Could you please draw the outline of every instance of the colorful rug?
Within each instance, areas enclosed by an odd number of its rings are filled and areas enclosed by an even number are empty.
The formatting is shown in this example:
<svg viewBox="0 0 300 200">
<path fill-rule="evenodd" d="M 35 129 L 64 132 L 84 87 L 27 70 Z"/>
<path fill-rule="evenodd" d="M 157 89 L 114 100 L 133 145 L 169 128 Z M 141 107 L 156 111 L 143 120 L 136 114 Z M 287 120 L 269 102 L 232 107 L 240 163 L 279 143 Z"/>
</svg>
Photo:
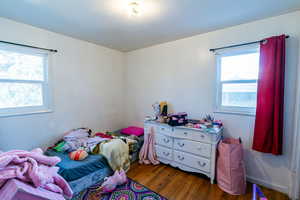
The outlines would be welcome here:
<svg viewBox="0 0 300 200">
<path fill-rule="evenodd" d="M 154 192 L 142 185 L 130 179 L 127 180 L 129 181 L 125 184 L 117 187 L 116 190 L 111 193 L 105 194 L 101 194 L 101 192 L 99 188 L 101 184 L 93 186 L 80 193 L 80 194 L 76 196 L 71 200 L 167 200 L 167 199 Z"/>
</svg>

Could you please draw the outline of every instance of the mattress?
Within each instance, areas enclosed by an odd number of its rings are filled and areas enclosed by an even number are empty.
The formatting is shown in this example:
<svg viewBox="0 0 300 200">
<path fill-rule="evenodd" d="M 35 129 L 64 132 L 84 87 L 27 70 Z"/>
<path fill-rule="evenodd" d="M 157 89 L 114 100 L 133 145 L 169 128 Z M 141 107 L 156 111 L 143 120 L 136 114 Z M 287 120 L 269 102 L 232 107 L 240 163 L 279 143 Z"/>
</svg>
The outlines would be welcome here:
<svg viewBox="0 0 300 200">
<path fill-rule="evenodd" d="M 61 162 L 56 165 L 60 168 L 58 173 L 63 177 L 69 182 L 79 179 L 92 173 L 101 169 L 107 169 L 111 170 L 104 156 L 100 155 L 90 155 L 85 159 L 81 161 L 75 161 L 70 159 L 68 153 L 57 152 L 53 150 L 49 149 L 45 152 L 46 155 L 51 156 L 57 156 L 61 158 Z"/>
<path fill-rule="evenodd" d="M 84 190 L 92 186 L 98 185 L 99 187 L 103 182 L 105 177 L 111 176 L 113 172 L 110 168 L 103 168 L 81 178 L 73 181 L 70 181 L 69 184 L 72 189 L 74 194 L 73 196 L 74 196 Z"/>
</svg>

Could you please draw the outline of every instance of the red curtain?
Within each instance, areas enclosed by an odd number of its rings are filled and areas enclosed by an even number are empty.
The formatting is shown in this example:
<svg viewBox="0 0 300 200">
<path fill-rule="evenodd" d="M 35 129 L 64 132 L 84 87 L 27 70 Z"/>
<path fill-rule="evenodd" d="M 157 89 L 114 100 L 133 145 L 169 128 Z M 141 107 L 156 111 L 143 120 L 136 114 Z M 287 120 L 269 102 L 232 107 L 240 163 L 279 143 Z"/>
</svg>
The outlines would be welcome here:
<svg viewBox="0 0 300 200">
<path fill-rule="evenodd" d="M 271 153 L 275 155 L 282 155 L 283 126 L 284 91 L 285 58 L 285 35 L 281 35 L 265 39 L 260 45 L 260 65 L 258 82 L 257 101 L 256 115 L 254 132 L 253 145 L 254 150 L 266 153 Z"/>
</svg>

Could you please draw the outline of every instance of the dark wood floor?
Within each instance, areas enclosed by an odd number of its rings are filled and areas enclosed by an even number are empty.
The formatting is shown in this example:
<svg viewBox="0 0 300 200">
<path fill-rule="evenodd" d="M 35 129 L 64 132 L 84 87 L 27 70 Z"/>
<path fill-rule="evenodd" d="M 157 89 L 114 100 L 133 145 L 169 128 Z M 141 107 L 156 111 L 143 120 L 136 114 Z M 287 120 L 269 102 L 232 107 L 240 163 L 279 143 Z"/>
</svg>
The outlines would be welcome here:
<svg viewBox="0 0 300 200">
<path fill-rule="evenodd" d="M 247 193 L 246 195 L 238 196 L 233 196 L 226 193 L 219 189 L 216 184 L 211 185 L 209 179 L 200 176 L 195 174 L 187 173 L 178 169 L 170 167 L 171 166 L 161 164 L 156 166 L 150 165 L 139 165 L 138 163 L 134 163 L 128 173 L 128 177 L 144 185 L 150 189 L 171 200 L 252 200 L 251 188 L 251 184 L 248 184 Z M 262 187 L 264 193 L 268 198 L 270 200 L 288 200 L 287 196 L 281 193 Z"/>
</svg>

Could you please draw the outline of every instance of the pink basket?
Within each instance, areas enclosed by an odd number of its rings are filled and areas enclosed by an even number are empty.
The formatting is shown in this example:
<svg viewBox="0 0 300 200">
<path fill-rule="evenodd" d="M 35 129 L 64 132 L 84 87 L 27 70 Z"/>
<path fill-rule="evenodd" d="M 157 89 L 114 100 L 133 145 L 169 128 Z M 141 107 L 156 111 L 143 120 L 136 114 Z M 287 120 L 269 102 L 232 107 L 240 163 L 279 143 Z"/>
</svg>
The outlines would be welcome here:
<svg viewBox="0 0 300 200">
<path fill-rule="evenodd" d="M 242 145 L 239 139 L 228 138 L 221 141 L 218 146 L 218 153 L 219 153 L 217 161 L 217 178 L 218 186 L 224 191 L 230 194 L 234 195 L 238 195 L 245 194 L 246 190 L 246 186 L 245 169 L 243 158 L 243 150 Z"/>
</svg>

